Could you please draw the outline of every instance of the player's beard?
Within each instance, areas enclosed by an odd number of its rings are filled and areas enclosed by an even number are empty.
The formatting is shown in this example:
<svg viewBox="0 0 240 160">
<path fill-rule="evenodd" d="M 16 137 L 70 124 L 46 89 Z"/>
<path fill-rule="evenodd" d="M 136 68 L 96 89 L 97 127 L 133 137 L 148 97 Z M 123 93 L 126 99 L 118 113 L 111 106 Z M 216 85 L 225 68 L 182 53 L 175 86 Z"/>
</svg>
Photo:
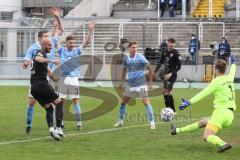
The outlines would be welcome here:
<svg viewBox="0 0 240 160">
<path fill-rule="evenodd" d="M 44 50 L 46 53 L 50 53 L 50 49 L 46 48 Z"/>
</svg>

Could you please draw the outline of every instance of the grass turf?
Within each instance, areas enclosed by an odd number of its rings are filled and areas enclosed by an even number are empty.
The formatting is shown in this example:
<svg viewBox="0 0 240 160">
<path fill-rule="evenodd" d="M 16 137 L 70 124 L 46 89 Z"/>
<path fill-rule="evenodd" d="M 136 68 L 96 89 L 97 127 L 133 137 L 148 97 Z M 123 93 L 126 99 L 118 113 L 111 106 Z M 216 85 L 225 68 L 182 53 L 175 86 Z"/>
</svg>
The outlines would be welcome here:
<svg viewBox="0 0 240 160">
<path fill-rule="evenodd" d="M 32 159 L 37 160 L 63 159 L 72 160 L 76 159 L 91 160 L 95 159 L 106 160 L 118 160 L 122 159 L 133 160 L 146 159 L 191 160 L 197 159 L 212 160 L 237 159 L 240 152 L 240 138 L 239 134 L 240 128 L 240 120 L 239 111 L 234 112 L 236 115 L 233 124 L 228 128 L 221 131 L 218 135 L 228 142 L 233 143 L 233 149 L 222 154 L 217 154 L 217 147 L 202 141 L 201 136 L 203 130 L 192 133 L 180 134 L 172 137 L 169 132 L 169 123 L 161 123 L 158 116 L 159 112 L 164 106 L 163 97 L 161 96 L 151 98 L 151 102 L 156 115 L 157 130 L 150 130 L 148 125 L 142 124 L 148 124 L 145 113 L 145 109 L 141 101 L 137 100 L 136 106 L 127 106 L 127 116 L 124 126 L 139 126 L 114 130 L 107 130 L 113 128 L 112 126 L 118 118 L 119 107 L 118 106 L 112 111 L 98 118 L 89 121 L 83 122 L 83 130 L 77 132 L 75 122 L 65 121 L 65 134 L 72 134 L 59 143 L 51 139 L 40 139 L 40 140 L 1 145 L 2 142 L 29 140 L 40 137 L 47 137 L 48 131 L 45 119 L 45 111 L 37 104 L 34 111 L 32 134 L 26 138 L 25 134 L 27 99 L 28 87 L 0 87 L 0 160 L 14 160 L 12 159 L 24 160 Z M 194 122 L 198 120 L 202 117 L 210 116 L 213 110 L 212 105 L 213 96 L 208 97 L 192 107 L 192 117 Z M 79 98 L 83 113 L 89 111 L 97 107 L 101 101 L 90 97 L 83 96 Z M 181 97 L 189 98 L 201 90 L 189 88 L 190 89 L 174 89 L 175 105 L 179 104 Z M 179 113 L 175 123 L 178 127 L 192 123 L 188 120 L 189 116 L 189 109 L 182 111 L 176 111 Z M 94 88 L 99 90 L 109 92 L 116 95 L 115 91 L 111 88 Z M 240 91 L 236 89 L 236 101 L 238 106 L 240 102 Z M 97 133 L 91 132 L 102 130 Z"/>
</svg>

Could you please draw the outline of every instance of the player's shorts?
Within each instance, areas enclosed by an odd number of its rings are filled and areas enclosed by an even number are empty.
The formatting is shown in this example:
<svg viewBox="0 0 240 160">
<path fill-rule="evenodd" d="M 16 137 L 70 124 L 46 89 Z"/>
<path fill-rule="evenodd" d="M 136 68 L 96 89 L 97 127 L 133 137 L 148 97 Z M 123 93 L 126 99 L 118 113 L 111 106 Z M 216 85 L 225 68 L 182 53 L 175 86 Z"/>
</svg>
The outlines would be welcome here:
<svg viewBox="0 0 240 160">
<path fill-rule="evenodd" d="M 165 81 L 164 82 L 164 88 L 170 90 L 172 90 L 174 84 L 177 78 L 177 75 L 172 75 L 169 80 Z"/>
<path fill-rule="evenodd" d="M 38 101 L 40 105 L 44 107 L 46 104 L 53 103 L 59 96 L 49 84 L 45 82 L 37 82 L 39 83 L 35 83 L 31 85 L 31 93 L 34 98 Z"/>
<path fill-rule="evenodd" d="M 55 82 L 53 82 L 47 75 L 47 79 L 50 85 L 55 89 Z M 33 98 L 33 97 L 31 93 L 31 86 L 30 84 L 28 96 L 29 98 Z"/>
<path fill-rule="evenodd" d="M 207 128 L 211 127 L 210 128 L 210 130 L 212 125 L 215 126 L 216 126 L 220 129 L 225 128 L 231 125 L 234 118 L 234 114 L 232 110 L 230 109 L 222 108 L 218 108 L 214 110 L 212 115 L 209 121 L 208 122 Z"/>
<path fill-rule="evenodd" d="M 66 98 L 68 94 L 70 99 L 79 98 L 79 86 L 78 77 L 60 77 L 59 79 L 58 88 L 58 92 L 61 98 Z"/>
<path fill-rule="evenodd" d="M 148 89 L 147 85 L 144 85 L 135 87 L 126 86 L 125 92 L 123 94 L 124 96 L 129 97 L 136 97 L 140 96 L 140 98 L 144 98 L 148 97 Z"/>
</svg>

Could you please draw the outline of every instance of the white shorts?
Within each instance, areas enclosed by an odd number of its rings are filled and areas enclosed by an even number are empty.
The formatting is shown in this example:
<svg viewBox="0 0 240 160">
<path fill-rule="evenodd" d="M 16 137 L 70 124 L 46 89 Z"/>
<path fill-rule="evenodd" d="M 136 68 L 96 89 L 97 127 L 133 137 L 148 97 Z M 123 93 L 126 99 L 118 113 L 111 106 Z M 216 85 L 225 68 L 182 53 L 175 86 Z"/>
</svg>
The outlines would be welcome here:
<svg viewBox="0 0 240 160">
<path fill-rule="evenodd" d="M 78 77 L 60 77 L 59 80 L 58 86 L 58 90 L 59 96 L 62 98 L 66 98 L 68 94 L 70 99 L 79 98 L 79 88 Z"/>
<path fill-rule="evenodd" d="M 144 98 L 148 97 L 148 89 L 147 85 L 141 85 L 143 86 L 132 87 L 126 86 L 125 92 L 123 94 L 124 96 L 131 97 L 135 97 L 140 96 L 140 98 Z"/>
</svg>

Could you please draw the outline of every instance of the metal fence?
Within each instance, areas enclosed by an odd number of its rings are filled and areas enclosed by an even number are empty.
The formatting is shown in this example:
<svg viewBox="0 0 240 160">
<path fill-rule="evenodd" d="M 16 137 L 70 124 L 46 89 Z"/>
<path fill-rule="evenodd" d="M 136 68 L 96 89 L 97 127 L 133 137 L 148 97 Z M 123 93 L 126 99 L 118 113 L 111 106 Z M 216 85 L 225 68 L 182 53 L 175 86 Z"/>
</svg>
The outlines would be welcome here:
<svg viewBox="0 0 240 160">
<path fill-rule="evenodd" d="M 191 36 L 194 33 L 201 42 L 201 49 L 198 55 L 198 64 L 202 64 L 202 56 L 209 55 L 213 52 L 210 47 L 211 42 L 215 41 L 220 42 L 221 36 L 227 36 L 234 52 L 239 55 L 240 45 L 240 40 L 237 33 L 240 33 L 240 25 L 236 23 L 212 22 L 188 22 L 182 21 L 184 22 L 97 22 L 94 32 L 92 40 L 88 47 L 84 50 L 84 55 L 88 57 L 85 62 L 86 65 L 90 66 L 90 70 L 85 66 L 84 72 L 88 72 L 88 77 L 92 79 L 94 72 L 94 68 L 100 64 L 111 65 L 112 63 L 117 64 L 121 63 L 121 56 L 115 56 L 123 54 L 119 47 L 121 40 L 125 39 L 129 41 L 139 41 L 139 50 L 143 53 L 146 48 L 158 48 L 162 42 L 171 37 L 176 39 L 176 47 L 180 52 L 184 61 L 189 58 L 188 47 Z M 9 70 L 16 75 L 28 77 L 28 72 L 18 70 L 20 69 L 19 64 L 21 60 L 32 43 L 33 44 L 37 39 L 37 32 L 42 29 L 40 23 L 36 26 L 26 26 L 19 28 L 12 28 L 8 29 L 4 28 L 0 28 L 0 38 L 2 42 L 0 45 L 1 57 L 0 62 L 2 65 L 7 64 L 0 71 L 0 75 L 9 75 Z M 67 35 L 72 34 L 76 36 L 76 45 L 80 45 L 86 38 L 88 30 L 88 23 L 83 21 L 73 20 L 65 20 L 63 22 L 65 26 L 65 31 L 59 43 L 65 46 L 64 40 Z M 44 23 L 46 27 L 43 29 L 47 29 L 51 30 L 51 23 L 49 24 Z M 13 69 L 17 67 L 19 69 Z"/>
</svg>

